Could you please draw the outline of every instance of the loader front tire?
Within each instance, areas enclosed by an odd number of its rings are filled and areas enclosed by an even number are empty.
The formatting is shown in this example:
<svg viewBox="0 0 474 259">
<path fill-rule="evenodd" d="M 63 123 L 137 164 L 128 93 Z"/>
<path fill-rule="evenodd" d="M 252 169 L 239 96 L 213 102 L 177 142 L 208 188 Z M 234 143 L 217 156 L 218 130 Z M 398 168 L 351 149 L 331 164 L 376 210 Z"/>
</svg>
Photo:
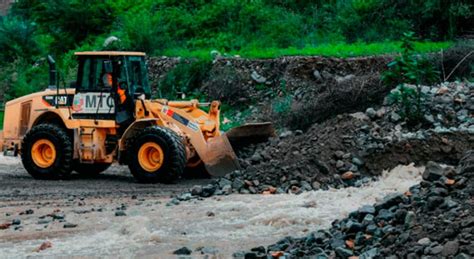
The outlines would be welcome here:
<svg viewBox="0 0 474 259">
<path fill-rule="evenodd" d="M 186 153 L 184 144 L 182 140 L 176 133 L 169 129 L 157 126 L 152 126 L 144 129 L 137 133 L 134 138 L 128 142 L 128 166 L 133 176 L 141 183 L 155 183 L 160 182 L 167 183 L 171 183 L 180 178 L 183 173 L 186 163 Z"/>
<path fill-rule="evenodd" d="M 72 170 L 72 160 L 73 156 L 72 147 L 72 143 L 70 138 L 65 130 L 59 126 L 51 124 L 42 124 L 35 126 L 27 133 L 23 139 L 21 150 L 21 158 L 24 167 L 30 175 L 36 179 L 63 179 L 68 177 Z"/>
</svg>

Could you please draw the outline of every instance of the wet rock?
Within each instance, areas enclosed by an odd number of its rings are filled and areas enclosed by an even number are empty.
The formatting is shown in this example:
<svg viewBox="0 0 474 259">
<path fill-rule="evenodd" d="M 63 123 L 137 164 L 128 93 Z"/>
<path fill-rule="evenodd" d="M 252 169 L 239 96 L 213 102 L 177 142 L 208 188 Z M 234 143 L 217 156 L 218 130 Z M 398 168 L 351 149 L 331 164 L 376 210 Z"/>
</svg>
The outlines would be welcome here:
<svg viewBox="0 0 474 259">
<path fill-rule="evenodd" d="M 374 220 L 374 216 L 371 214 L 367 214 L 363 219 L 362 224 L 366 226 L 373 223 Z"/>
<path fill-rule="evenodd" d="M 437 245 L 432 247 L 430 246 L 431 247 L 426 247 L 424 251 L 425 254 L 428 255 L 436 255 L 440 254 L 443 250 L 443 246 L 441 245 Z"/>
<path fill-rule="evenodd" d="M 190 251 L 190 249 L 186 247 L 181 247 L 183 248 L 178 249 L 173 252 L 173 254 L 180 255 L 191 255 L 192 251 L 191 249 Z"/>
<path fill-rule="evenodd" d="M 247 259 L 258 259 L 258 257 L 257 253 L 253 252 L 247 252 L 246 254 L 245 252 L 244 258 Z"/>
<path fill-rule="evenodd" d="M 196 251 L 200 251 L 202 253 L 200 254 L 205 254 L 216 255 L 220 252 L 219 251 L 217 248 L 211 247 L 203 247 L 199 249 Z"/>
<path fill-rule="evenodd" d="M 283 131 L 282 134 L 281 132 L 279 136 L 282 140 L 283 139 L 287 138 L 293 135 L 293 132 L 290 130 L 287 130 Z"/>
<path fill-rule="evenodd" d="M 266 250 L 264 246 L 261 246 L 253 248 L 250 250 L 253 252 L 260 253 L 264 253 L 262 254 L 266 253 Z"/>
<path fill-rule="evenodd" d="M 349 221 L 346 225 L 346 232 L 349 233 L 356 233 L 364 229 L 362 224 L 359 223 L 354 221 Z"/>
<path fill-rule="evenodd" d="M 384 208 L 387 209 L 402 202 L 403 200 L 403 196 L 400 194 L 398 194 L 394 193 L 396 194 L 391 194 L 386 196 L 382 201 L 378 203 L 374 206 L 377 211 Z"/>
<path fill-rule="evenodd" d="M 380 252 L 378 248 L 373 248 L 367 251 L 366 251 L 359 255 L 359 259 L 370 259 L 375 258 L 380 255 L 379 254 Z"/>
<path fill-rule="evenodd" d="M 349 81 L 355 78 L 355 75 L 349 74 L 351 75 L 347 75 L 343 77 L 337 76 L 335 78 L 337 83 L 341 84 L 345 82 Z"/>
<path fill-rule="evenodd" d="M 342 160 L 338 160 L 337 162 L 336 160 L 336 168 L 340 169 L 344 167 L 345 165 L 345 164 Z"/>
<path fill-rule="evenodd" d="M 374 108 L 371 108 L 371 107 L 367 109 L 365 113 L 368 117 L 372 119 L 376 118 L 377 114 L 377 113 Z"/>
<path fill-rule="evenodd" d="M 433 209 L 441 205 L 444 201 L 444 199 L 442 197 L 438 196 L 432 196 L 427 199 L 427 208 L 429 209 Z"/>
<path fill-rule="evenodd" d="M 184 193 L 177 197 L 178 200 L 183 201 L 187 201 L 192 199 L 193 197 L 193 195 L 191 193 L 187 192 L 185 193 Z"/>
<path fill-rule="evenodd" d="M 398 113 L 394 112 L 393 111 L 390 115 L 390 120 L 393 122 L 397 122 L 401 120 L 402 118 Z"/>
<path fill-rule="evenodd" d="M 232 183 L 232 188 L 236 190 L 239 190 L 245 187 L 245 183 L 242 179 L 236 178 Z"/>
<path fill-rule="evenodd" d="M 441 253 L 443 257 L 453 256 L 458 253 L 459 247 L 459 241 L 457 240 L 452 240 L 454 241 L 449 241 L 444 244 L 443 249 Z"/>
<path fill-rule="evenodd" d="M 198 185 L 196 185 L 192 187 L 191 190 L 191 194 L 195 196 L 201 196 L 202 192 L 202 186 Z"/>
<path fill-rule="evenodd" d="M 222 186 L 222 190 L 223 194 L 227 195 L 232 193 L 232 186 L 230 185 L 225 185 L 223 188 Z"/>
<path fill-rule="evenodd" d="M 443 175 L 444 169 L 438 164 L 434 162 L 430 161 L 426 164 L 426 166 L 425 170 L 423 174 L 423 179 L 427 181 L 435 181 L 441 178 Z"/>
<path fill-rule="evenodd" d="M 307 182 L 306 181 L 302 181 L 300 184 L 302 190 L 305 191 L 311 191 L 313 189 L 311 185 Z"/>
<path fill-rule="evenodd" d="M 118 216 L 116 217 L 121 216 L 126 216 L 128 215 L 124 212 L 126 211 L 120 210 L 119 210 L 115 212 L 115 216 Z"/>
<path fill-rule="evenodd" d="M 471 259 L 472 257 L 464 253 L 461 253 L 457 255 L 453 258 L 456 259 Z"/>
<path fill-rule="evenodd" d="M 52 222 L 52 220 L 47 218 L 42 219 L 38 220 L 37 224 L 48 224 Z"/>
<path fill-rule="evenodd" d="M 374 214 L 376 211 L 374 206 L 370 205 L 365 205 L 360 208 L 359 208 L 358 212 L 361 214 Z"/>
<path fill-rule="evenodd" d="M 415 212 L 412 211 L 408 211 L 406 215 L 404 221 L 404 225 L 405 229 L 408 229 L 414 227 L 416 223 L 416 216 Z"/>
<path fill-rule="evenodd" d="M 427 246 L 431 244 L 431 240 L 429 238 L 425 237 L 426 238 L 422 238 L 417 241 L 418 244 L 423 246 Z"/>
<path fill-rule="evenodd" d="M 63 226 L 63 228 L 76 228 L 77 226 L 77 224 L 69 223 L 65 223 Z"/>
<path fill-rule="evenodd" d="M 19 213 L 19 215 L 30 215 L 34 213 L 34 210 L 30 209 L 27 210 Z"/>
<path fill-rule="evenodd" d="M 364 163 L 361 159 L 357 157 L 353 157 L 352 159 L 352 163 L 357 166 L 360 167 L 364 165 Z"/>
<path fill-rule="evenodd" d="M 339 150 L 334 153 L 334 154 L 337 159 L 342 159 L 345 153 L 342 151 Z"/>
<path fill-rule="evenodd" d="M 215 192 L 216 190 L 216 186 L 212 185 L 213 184 L 209 184 L 205 186 L 202 189 L 202 191 L 201 196 L 204 197 L 208 197 L 212 196 Z"/>
<path fill-rule="evenodd" d="M 63 220 L 66 216 L 62 213 L 55 213 L 50 216 L 54 219 L 52 220 Z"/>
<path fill-rule="evenodd" d="M 263 158 L 260 154 L 256 153 L 250 158 L 250 160 L 251 162 L 256 163 L 260 162 Z"/>
<path fill-rule="evenodd" d="M 10 226 L 13 224 L 9 223 L 2 223 L 4 224 L 0 224 L 0 230 L 4 230 L 10 228 Z"/>
<path fill-rule="evenodd" d="M 319 190 L 321 188 L 321 184 L 318 182 L 316 181 L 312 183 L 312 186 L 313 190 Z"/>
<path fill-rule="evenodd" d="M 51 242 L 50 241 L 46 241 L 42 243 L 39 247 L 34 250 L 35 252 L 39 252 L 47 249 L 52 247 L 53 246 Z"/>
<path fill-rule="evenodd" d="M 341 175 L 341 179 L 346 180 L 350 180 L 354 178 L 355 176 L 355 175 L 352 171 L 348 171 L 346 172 Z"/>
<path fill-rule="evenodd" d="M 239 251 L 232 254 L 233 259 L 234 258 L 236 258 L 240 259 L 245 257 L 246 252 L 244 251 Z"/>
<path fill-rule="evenodd" d="M 339 238 L 332 238 L 330 242 L 330 245 L 332 249 L 335 249 L 340 247 L 344 247 L 345 245 L 345 241 L 343 239 Z"/>
<path fill-rule="evenodd" d="M 346 258 L 351 256 L 353 255 L 353 251 L 342 247 L 339 247 L 335 249 L 336 254 L 340 257 L 342 258 Z"/>
<path fill-rule="evenodd" d="M 314 70 L 313 73 L 314 78 L 318 81 L 322 81 L 323 79 L 319 71 L 318 70 Z"/>
<path fill-rule="evenodd" d="M 260 75 L 255 71 L 254 70 L 251 74 L 251 77 L 255 82 L 260 83 L 262 84 L 266 82 L 267 80 L 266 78 Z"/>
<path fill-rule="evenodd" d="M 219 187 L 222 188 L 223 188 L 228 185 L 232 185 L 232 181 L 229 180 L 225 178 L 221 178 L 218 183 Z"/>
</svg>

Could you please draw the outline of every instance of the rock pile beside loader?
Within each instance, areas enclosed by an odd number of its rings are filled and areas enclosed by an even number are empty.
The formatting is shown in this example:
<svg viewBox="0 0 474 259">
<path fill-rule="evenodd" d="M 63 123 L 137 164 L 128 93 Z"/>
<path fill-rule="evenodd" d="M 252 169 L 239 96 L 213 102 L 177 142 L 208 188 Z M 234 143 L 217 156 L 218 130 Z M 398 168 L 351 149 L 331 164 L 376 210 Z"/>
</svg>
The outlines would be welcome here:
<svg viewBox="0 0 474 259">
<path fill-rule="evenodd" d="M 340 115 L 313 126 L 305 132 L 298 130 L 281 132 L 278 137 L 272 138 L 268 142 L 241 149 L 238 153 L 243 170 L 233 172 L 221 178 L 213 180 L 209 186 L 197 186 L 183 196 L 177 196 L 178 200 L 232 193 L 291 193 L 335 187 L 359 186 L 377 176 L 385 169 L 391 169 L 397 165 L 410 163 L 423 164 L 431 160 L 448 164 L 456 164 L 464 152 L 474 146 L 474 104 L 474 83 L 451 83 L 440 86 L 423 87 L 427 102 L 425 113 L 426 120 L 415 126 L 408 126 L 393 106 L 383 106 L 378 109 L 370 108 L 365 112 Z"/>
</svg>

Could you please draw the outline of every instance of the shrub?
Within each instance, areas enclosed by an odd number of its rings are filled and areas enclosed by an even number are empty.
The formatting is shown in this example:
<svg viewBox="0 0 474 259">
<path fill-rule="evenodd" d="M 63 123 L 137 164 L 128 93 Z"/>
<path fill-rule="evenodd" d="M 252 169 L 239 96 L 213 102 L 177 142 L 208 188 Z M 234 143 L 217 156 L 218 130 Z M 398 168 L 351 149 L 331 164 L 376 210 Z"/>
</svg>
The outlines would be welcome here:
<svg viewBox="0 0 474 259">
<path fill-rule="evenodd" d="M 424 103 L 423 94 L 421 90 L 421 84 L 430 84 L 435 82 L 439 77 L 439 73 L 428 59 L 422 56 L 418 55 L 414 52 L 414 42 L 415 40 L 414 33 L 410 32 L 404 34 L 402 38 L 402 46 L 403 51 L 400 57 L 396 57 L 394 61 L 388 64 L 388 70 L 383 75 L 384 82 L 397 85 L 396 89 L 390 93 L 389 100 L 392 104 L 397 106 L 402 116 L 410 123 L 416 123 L 423 118 Z"/>
</svg>

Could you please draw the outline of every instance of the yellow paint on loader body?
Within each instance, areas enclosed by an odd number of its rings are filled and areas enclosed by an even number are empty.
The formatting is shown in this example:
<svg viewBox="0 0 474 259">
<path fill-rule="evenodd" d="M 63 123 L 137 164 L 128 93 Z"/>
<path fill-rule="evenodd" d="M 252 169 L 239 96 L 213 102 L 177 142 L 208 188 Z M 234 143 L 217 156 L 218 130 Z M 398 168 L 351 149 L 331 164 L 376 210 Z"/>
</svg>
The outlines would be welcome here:
<svg viewBox="0 0 474 259">
<path fill-rule="evenodd" d="M 217 100 L 207 104 L 201 104 L 196 100 L 187 101 L 149 100 L 134 99 L 135 110 L 133 115 L 135 120 L 125 129 L 121 129 L 118 123 L 113 119 L 75 119 L 75 108 L 66 100 L 68 95 L 76 95 L 76 89 L 72 89 L 47 90 L 21 97 L 6 103 L 3 132 L 0 132 L 0 148 L 4 151 L 12 150 L 17 153 L 22 151 L 22 140 L 25 134 L 34 126 L 45 123 L 52 123 L 57 124 L 67 129 L 73 139 L 73 158 L 88 163 L 111 163 L 115 161 L 121 161 L 119 157 L 124 155 L 127 148 L 127 142 L 137 130 L 153 125 L 169 128 L 182 138 L 186 148 L 186 156 L 190 167 L 194 166 L 202 161 L 211 175 L 222 175 L 239 168 L 236 156 L 225 135 L 221 135 L 220 128 L 220 104 Z M 163 151 L 160 146 L 151 143 L 142 147 L 139 152 L 140 163 L 144 169 L 150 172 L 154 172 L 162 166 L 163 156 Z M 35 163 L 41 167 L 48 167 L 53 163 L 56 155 L 55 146 L 46 140 L 35 143 L 32 152 Z M 132 55 L 141 56 L 145 53 L 127 52 L 83 52 L 76 55 L 102 56 L 107 55 Z M 117 146 L 113 150 L 107 149 L 107 138 L 111 136 L 118 136 Z M 209 113 L 199 108 L 203 105 L 209 106 Z"/>
</svg>

